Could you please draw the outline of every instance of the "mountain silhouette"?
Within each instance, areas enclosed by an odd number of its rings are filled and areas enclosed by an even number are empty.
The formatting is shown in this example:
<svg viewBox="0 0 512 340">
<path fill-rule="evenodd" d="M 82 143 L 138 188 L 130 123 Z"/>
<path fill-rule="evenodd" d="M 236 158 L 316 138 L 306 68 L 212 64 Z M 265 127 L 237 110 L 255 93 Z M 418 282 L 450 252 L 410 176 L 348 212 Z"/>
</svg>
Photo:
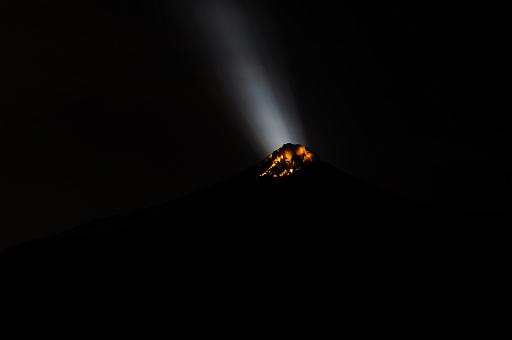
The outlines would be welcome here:
<svg viewBox="0 0 512 340">
<path fill-rule="evenodd" d="M 422 307 L 423 312 L 444 303 L 448 297 L 462 308 L 470 303 L 466 298 L 475 283 L 474 272 L 492 274 L 492 265 L 482 261 L 484 249 L 487 257 L 493 250 L 486 246 L 486 236 L 481 227 L 471 227 L 471 222 L 482 225 L 489 221 L 488 217 L 450 212 L 419 206 L 387 193 L 372 185 L 338 170 L 315 156 L 315 161 L 302 164 L 299 170 L 282 177 L 261 176 L 276 157 L 271 156 L 242 173 L 223 182 L 169 203 L 128 214 L 95 221 L 66 232 L 26 243 L 3 252 L 0 256 L 0 265 L 6 278 L 12 280 L 60 287 L 66 282 L 66 288 L 94 298 L 113 294 L 119 299 L 152 299 L 191 308 L 191 304 L 235 305 L 241 301 L 255 311 L 280 301 L 290 310 L 321 310 L 324 316 L 330 303 L 342 304 L 354 313 L 364 312 L 365 306 L 373 305 L 382 314 L 391 305 L 407 309 Z"/>
<path fill-rule="evenodd" d="M 71 260 L 100 265 L 112 257 L 144 256 L 155 251 L 161 252 L 164 257 L 166 251 L 181 249 L 215 253 L 216 249 L 242 248 L 237 250 L 244 254 L 253 247 L 274 245 L 276 251 L 292 248 L 303 242 L 311 242 L 307 248 L 336 249 L 371 248 L 372 253 L 404 240 L 409 236 L 417 237 L 414 242 L 430 242 L 429 236 L 441 228 L 446 236 L 456 233 L 452 228 L 441 227 L 441 222 L 460 219 L 461 215 L 439 210 L 421 207 L 385 192 L 376 187 L 345 173 L 322 161 L 313 152 L 314 161 L 298 165 L 296 160 L 290 162 L 297 171 L 284 177 L 262 176 L 276 158 L 288 150 L 298 151 L 298 145 L 287 144 L 253 167 L 221 183 L 160 206 L 148 208 L 132 213 L 91 222 L 66 232 L 30 242 L 5 251 L 1 258 L 16 262 L 58 265 Z"/>
</svg>

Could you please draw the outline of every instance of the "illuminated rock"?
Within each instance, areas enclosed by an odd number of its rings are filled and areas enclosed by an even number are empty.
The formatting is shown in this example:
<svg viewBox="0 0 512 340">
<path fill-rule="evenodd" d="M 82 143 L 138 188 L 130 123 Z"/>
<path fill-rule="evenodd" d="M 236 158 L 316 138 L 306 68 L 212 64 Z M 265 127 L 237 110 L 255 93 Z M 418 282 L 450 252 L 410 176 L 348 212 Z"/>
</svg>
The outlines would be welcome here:
<svg viewBox="0 0 512 340">
<path fill-rule="evenodd" d="M 275 178 L 287 176 L 300 172 L 303 167 L 318 160 L 318 156 L 303 145 L 299 145 L 288 143 L 271 154 L 263 161 L 263 167 L 264 171 L 258 177 L 273 177 Z"/>
</svg>

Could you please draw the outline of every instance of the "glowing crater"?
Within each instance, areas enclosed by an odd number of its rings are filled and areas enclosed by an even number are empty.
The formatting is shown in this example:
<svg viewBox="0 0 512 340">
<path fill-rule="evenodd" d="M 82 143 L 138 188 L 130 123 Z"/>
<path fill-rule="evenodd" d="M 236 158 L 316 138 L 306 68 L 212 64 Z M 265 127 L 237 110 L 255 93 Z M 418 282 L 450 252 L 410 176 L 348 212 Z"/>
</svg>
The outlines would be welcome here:
<svg viewBox="0 0 512 340">
<path fill-rule="evenodd" d="M 297 145 L 288 143 L 268 156 L 263 162 L 266 170 L 261 173 L 258 177 L 270 177 L 277 178 L 291 175 L 300 171 L 305 166 L 315 161 L 317 157 L 314 153 L 302 145 Z"/>
</svg>

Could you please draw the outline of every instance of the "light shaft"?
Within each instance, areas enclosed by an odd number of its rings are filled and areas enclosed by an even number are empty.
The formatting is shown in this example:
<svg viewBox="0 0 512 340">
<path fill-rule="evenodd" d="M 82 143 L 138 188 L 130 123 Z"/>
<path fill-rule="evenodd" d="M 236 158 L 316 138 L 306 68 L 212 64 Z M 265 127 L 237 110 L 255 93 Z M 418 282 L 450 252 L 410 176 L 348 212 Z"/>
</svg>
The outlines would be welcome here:
<svg viewBox="0 0 512 340">
<path fill-rule="evenodd" d="M 306 144 L 297 113 L 289 88 L 272 59 L 272 50 L 268 48 L 268 37 L 261 37 L 255 25 L 251 25 L 248 17 L 241 12 L 232 2 L 217 0 L 201 1 L 197 7 L 198 20 L 207 40 L 215 67 L 218 71 L 224 87 L 235 106 L 237 114 L 236 120 L 257 144 L 257 149 L 262 153 L 268 153 L 289 142 Z"/>
</svg>

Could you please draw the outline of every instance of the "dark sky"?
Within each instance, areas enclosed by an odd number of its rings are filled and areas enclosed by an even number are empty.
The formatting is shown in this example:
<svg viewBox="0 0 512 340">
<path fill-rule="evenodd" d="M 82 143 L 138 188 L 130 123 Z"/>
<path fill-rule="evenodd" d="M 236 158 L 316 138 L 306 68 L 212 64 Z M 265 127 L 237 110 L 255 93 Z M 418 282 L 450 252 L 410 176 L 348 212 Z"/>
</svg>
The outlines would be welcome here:
<svg viewBox="0 0 512 340">
<path fill-rule="evenodd" d="M 231 176 L 260 160 L 251 141 L 233 120 L 229 105 L 182 4 L 188 1 L 138 0 L 4 0 L 0 6 L 7 29 L 1 43 L 4 57 L 2 80 L 7 87 L 1 103 L 0 134 L 2 139 L 0 247 L 63 229 L 97 218 L 156 204 Z M 506 43 L 502 8 L 450 7 L 410 2 L 374 5 L 351 1 L 242 1 L 241 6 L 269 33 L 296 98 L 311 148 L 325 160 L 347 172 L 393 192 L 424 203 L 468 210 L 506 210 L 511 203 L 512 165 L 509 156 L 511 132 L 508 106 L 504 106 L 505 91 L 499 79 L 506 79 L 502 65 Z"/>
</svg>

